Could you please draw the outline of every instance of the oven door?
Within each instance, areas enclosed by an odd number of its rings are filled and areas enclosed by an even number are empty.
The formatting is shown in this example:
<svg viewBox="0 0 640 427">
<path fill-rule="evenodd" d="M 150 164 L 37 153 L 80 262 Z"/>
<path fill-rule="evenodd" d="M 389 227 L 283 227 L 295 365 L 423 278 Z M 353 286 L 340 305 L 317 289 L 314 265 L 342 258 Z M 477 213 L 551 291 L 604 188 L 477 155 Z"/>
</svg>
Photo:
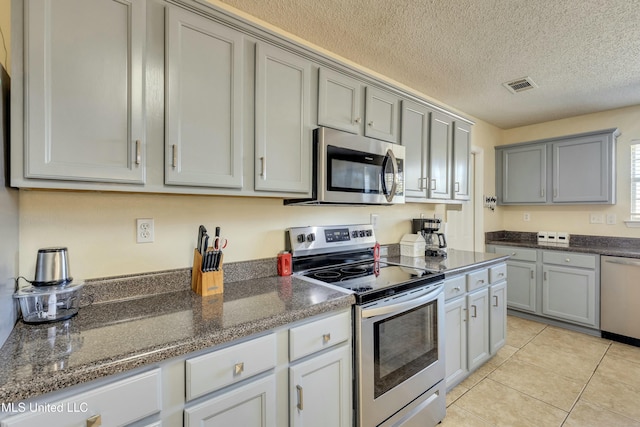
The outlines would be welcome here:
<svg viewBox="0 0 640 427">
<path fill-rule="evenodd" d="M 444 379 L 445 374 L 444 357 L 444 296 L 442 291 L 443 285 L 439 284 L 412 291 L 398 297 L 362 306 L 356 306 L 356 312 L 359 322 L 356 326 L 356 373 L 358 384 L 357 410 L 359 426 L 376 426 L 395 414 Z M 444 394 L 442 404 L 436 406 L 444 408 Z"/>
<path fill-rule="evenodd" d="M 404 203 L 404 185 L 403 181 L 404 147 L 398 145 L 375 140 L 325 128 L 320 128 L 316 134 L 317 142 L 316 146 L 318 163 L 316 183 L 318 187 L 318 201 L 327 202 L 357 204 L 387 204 Z"/>
</svg>

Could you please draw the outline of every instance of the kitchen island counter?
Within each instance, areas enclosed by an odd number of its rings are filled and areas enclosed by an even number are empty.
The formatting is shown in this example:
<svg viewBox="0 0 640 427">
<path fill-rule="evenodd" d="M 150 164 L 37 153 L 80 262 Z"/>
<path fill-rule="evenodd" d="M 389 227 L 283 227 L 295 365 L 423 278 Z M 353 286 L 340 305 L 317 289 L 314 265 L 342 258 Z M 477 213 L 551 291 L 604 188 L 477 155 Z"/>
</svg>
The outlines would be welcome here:
<svg viewBox="0 0 640 427">
<path fill-rule="evenodd" d="M 168 359 L 232 342 L 320 314 L 350 307 L 355 300 L 352 294 L 301 280 L 294 276 L 282 277 L 275 276 L 225 283 L 224 294 L 202 297 L 191 291 L 187 282 L 168 292 L 138 295 L 123 299 L 100 301 L 105 287 L 88 283 L 84 288 L 85 297 L 94 297 L 97 302 L 81 308 L 77 316 L 65 321 L 46 324 L 28 325 L 19 321 L 0 351 L 0 402 L 7 404 L 20 401 L 82 383 L 158 363 Z M 141 282 L 163 281 L 161 273 L 140 278 Z M 129 286 L 136 286 L 135 278 L 130 280 Z M 126 286 L 119 285 L 121 291 L 127 292 Z M 190 277 L 182 272 L 177 277 Z M 131 293 L 140 292 L 132 288 Z"/>
</svg>

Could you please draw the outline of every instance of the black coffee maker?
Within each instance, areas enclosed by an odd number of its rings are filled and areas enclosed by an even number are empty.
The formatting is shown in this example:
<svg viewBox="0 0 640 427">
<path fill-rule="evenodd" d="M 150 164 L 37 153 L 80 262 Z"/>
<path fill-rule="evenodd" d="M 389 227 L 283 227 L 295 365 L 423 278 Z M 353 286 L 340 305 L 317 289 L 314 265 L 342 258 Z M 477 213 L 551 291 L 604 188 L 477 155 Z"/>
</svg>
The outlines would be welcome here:
<svg viewBox="0 0 640 427">
<path fill-rule="evenodd" d="M 446 247 L 447 247 L 445 235 L 439 232 L 442 225 L 442 220 L 437 218 L 421 218 L 412 220 L 412 233 L 416 234 L 419 233 L 424 237 L 426 243 L 425 254 L 426 256 L 439 257 L 447 257 Z"/>
</svg>

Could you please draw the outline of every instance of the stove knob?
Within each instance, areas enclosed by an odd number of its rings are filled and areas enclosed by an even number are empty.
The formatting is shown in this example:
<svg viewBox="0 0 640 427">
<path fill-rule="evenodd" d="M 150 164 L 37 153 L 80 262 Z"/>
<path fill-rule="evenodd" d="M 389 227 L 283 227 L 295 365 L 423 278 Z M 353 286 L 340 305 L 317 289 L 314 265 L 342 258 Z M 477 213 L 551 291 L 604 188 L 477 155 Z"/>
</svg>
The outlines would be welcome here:
<svg viewBox="0 0 640 427">
<path fill-rule="evenodd" d="M 373 233 L 372 234 L 372 230 L 366 230 L 366 235 L 367 237 L 371 237 Z"/>
<path fill-rule="evenodd" d="M 351 235 L 353 238 L 357 238 L 358 236 L 358 232 L 359 231 L 356 230 L 352 231 Z"/>
<path fill-rule="evenodd" d="M 360 230 L 359 232 L 359 236 L 361 237 L 365 237 L 365 232 L 364 230 Z"/>
<path fill-rule="evenodd" d="M 310 242 L 316 241 L 315 240 L 315 233 L 310 233 L 307 237 L 307 241 Z"/>
<path fill-rule="evenodd" d="M 300 243 L 304 243 L 306 238 L 304 234 L 298 234 L 297 237 L 297 242 Z"/>
</svg>

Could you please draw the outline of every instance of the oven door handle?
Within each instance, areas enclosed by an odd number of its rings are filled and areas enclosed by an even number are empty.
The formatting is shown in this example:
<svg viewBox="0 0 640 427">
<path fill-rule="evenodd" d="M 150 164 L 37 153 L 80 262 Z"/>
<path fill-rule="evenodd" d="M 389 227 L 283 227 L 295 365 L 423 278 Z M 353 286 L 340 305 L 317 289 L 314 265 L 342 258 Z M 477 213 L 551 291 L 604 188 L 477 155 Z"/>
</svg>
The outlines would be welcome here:
<svg viewBox="0 0 640 427">
<path fill-rule="evenodd" d="M 437 299 L 438 295 L 443 291 L 444 284 L 440 284 L 434 289 L 430 289 L 423 294 L 407 301 L 363 309 L 361 313 L 361 318 L 369 318 L 409 310 Z"/>
</svg>

